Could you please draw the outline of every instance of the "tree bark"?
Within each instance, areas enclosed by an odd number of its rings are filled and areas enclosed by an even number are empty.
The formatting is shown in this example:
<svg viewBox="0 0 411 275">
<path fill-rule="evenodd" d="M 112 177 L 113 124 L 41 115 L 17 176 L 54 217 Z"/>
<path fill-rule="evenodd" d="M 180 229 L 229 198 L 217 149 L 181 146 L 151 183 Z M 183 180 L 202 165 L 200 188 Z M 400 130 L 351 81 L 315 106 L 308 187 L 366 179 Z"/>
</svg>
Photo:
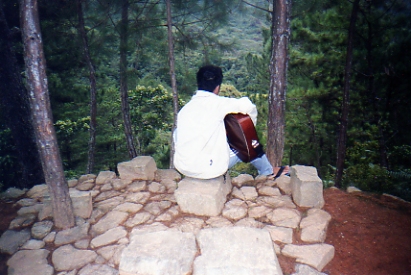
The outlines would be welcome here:
<svg viewBox="0 0 411 275">
<path fill-rule="evenodd" d="M 169 167 L 174 169 L 174 161 L 175 145 L 173 135 L 175 129 L 177 124 L 177 116 L 179 109 L 177 88 L 175 72 L 174 43 L 172 29 L 173 26 L 171 12 L 171 0 L 166 0 L 167 12 L 167 16 L 168 38 L 169 60 L 170 71 L 171 83 L 173 95 L 173 122 L 171 138 L 170 159 L 170 163 Z"/>
<path fill-rule="evenodd" d="M 22 38 L 24 46 L 24 55 L 26 67 L 27 82 L 29 87 L 29 98 L 36 138 L 37 146 L 40 154 L 41 162 L 47 186 L 51 197 L 54 221 L 56 227 L 64 229 L 74 226 L 74 216 L 67 183 L 64 176 L 63 168 L 56 137 L 51 110 L 46 72 L 46 64 L 44 54 L 38 14 L 38 7 L 37 0 L 21 0 L 20 5 L 20 13 L 22 33 Z"/>
<path fill-rule="evenodd" d="M 129 4 L 128 0 L 122 0 L 122 7 L 120 27 L 120 85 L 121 101 L 122 111 L 126 141 L 129 155 L 130 158 L 133 158 L 137 156 L 137 153 L 135 147 L 131 124 L 130 111 L 128 97 L 127 71 L 127 53 L 128 31 L 128 12 Z"/>
<path fill-rule="evenodd" d="M 4 116 L 6 125 L 11 131 L 16 149 L 20 169 L 16 167 L 16 172 L 21 170 L 20 180 L 15 182 L 15 186 L 22 189 L 31 187 L 37 184 L 44 182 L 44 176 L 42 171 L 40 157 L 36 145 L 29 104 L 28 93 L 23 83 L 18 63 L 14 52 L 12 48 L 11 39 L 11 35 L 0 0 L 0 61 L 0 89 L 1 109 Z"/>
<path fill-rule="evenodd" d="M 80 35 L 83 45 L 83 51 L 85 60 L 87 64 L 89 70 L 90 90 L 90 127 L 89 131 L 90 135 L 88 147 L 88 156 L 87 173 L 92 173 L 95 163 L 94 159 L 96 140 L 96 133 L 97 121 L 96 123 L 97 110 L 96 93 L 97 95 L 96 80 L 96 74 L 93 62 L 92 61 L 89 49 L 88 41 L 85 29 L 84 17 L 83 13 L 82 4 L 82 0 L 77 0 L 78 22 L 78 31 Z"/>
<path fill-rule="evenodd" d="M 345 69 L 342 108 L 340 123 L 338 140 L 337 145 L 337 155 L 336 170 L 335 185 L 337 188 L 341 188 L 344 165 L 346 154 L 347 131 L 348 129 L 348 121 L 350 102 L 350 85 L 352 65 L 353 45 L 353 39 L 355 32 L 355 26 L 358 13 L 359 9 L 359 0 L 355 0 L 350 18 L 350 22 L 348 34 L 347 49 Z"/>
<path fill-rule="evenodd" d="M 267 147 L 267 156 L 270 162 L 274 166 L 280 166 L 284 154 L 285 132 L 285 112 L 286 92 L 287 80 L 288 58 L 288 45 L 290 34 L 290 24 L 291 0 L 275 0 L 273 4 L 272 19 L 272 45 L 269 69 L 270 73 L 270 89 L 268 98 L 269 110 L 267 125 L 268 130 Z"/>
</svg>

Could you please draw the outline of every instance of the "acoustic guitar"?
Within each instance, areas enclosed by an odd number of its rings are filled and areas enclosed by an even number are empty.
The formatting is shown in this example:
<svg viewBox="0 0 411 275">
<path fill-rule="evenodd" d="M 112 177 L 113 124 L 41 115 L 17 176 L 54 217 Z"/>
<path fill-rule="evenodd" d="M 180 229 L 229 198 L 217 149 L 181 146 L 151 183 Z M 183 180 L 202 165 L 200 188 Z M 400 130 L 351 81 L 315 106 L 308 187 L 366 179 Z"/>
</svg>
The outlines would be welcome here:
<svg viewBox="0 0 411 275">
<path fill-rule="evenodd" d="M 240 114 L 227 114 L 224 120 L 228 142 L 231 148 L 242 161 L 247 163 L 257 158 L 262 156 L 264 153 L 263 146 L 259 142 L 258 136 L 254 125 L 252 119 L 248 115 Z"/>
</svg>

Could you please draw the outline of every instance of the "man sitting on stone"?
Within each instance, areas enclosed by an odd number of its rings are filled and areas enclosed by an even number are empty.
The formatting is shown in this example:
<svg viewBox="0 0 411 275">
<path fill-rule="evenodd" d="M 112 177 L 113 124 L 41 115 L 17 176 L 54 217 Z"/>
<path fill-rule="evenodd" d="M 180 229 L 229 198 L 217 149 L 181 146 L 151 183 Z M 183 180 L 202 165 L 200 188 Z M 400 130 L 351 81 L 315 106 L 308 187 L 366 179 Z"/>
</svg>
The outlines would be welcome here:
<svg viewBox="0 0 411 275">
<path fill-rule="evenodd" d="M 238 99 L 219 96 L 220 89 L 223 78 L 222 69 L 216 66 L 208 65 L 200 68 L 196 75 L 198 88 L 197 92 L 188 103 L 178 112 L 177 127 L 174 133 L 175 150 L 174 161 L 174 165 L 178 171 L 187 176 L 202 179 L 211 179 L 225 174 L 227 170 L 240 161 L 238 157 L 230 148 L 227 140 L 224 119 L 227 114 L 232 113 L 237 113 L 248 114 L 256 126 L 257 119 L 257 111 L 256 107 L 247 96 Z M 284 173 L 288 173 L 288 167 L 278 167 L 274 170 L 264 153 L 262 156 L 255 159 L 250 163 L 258 170 L 259 175 L 267 175 L 273 178 L 279 176 Z"/>
</svg>

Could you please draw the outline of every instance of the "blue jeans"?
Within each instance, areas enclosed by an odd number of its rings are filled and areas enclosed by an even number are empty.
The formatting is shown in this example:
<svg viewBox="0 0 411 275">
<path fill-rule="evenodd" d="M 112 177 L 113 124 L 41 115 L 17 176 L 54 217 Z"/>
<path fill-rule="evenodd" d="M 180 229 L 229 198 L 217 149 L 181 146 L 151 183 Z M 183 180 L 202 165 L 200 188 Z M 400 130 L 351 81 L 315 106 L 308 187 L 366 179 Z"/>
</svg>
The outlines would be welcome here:
<svg viewBox="0 0 411 275">
<path fill-rule="evenodd" d="M 265 154 L 258 158 L 257 158 L 250 162 L 258 171 L 259 175 L 268 175 L 273 174 L 273 168 L 269 161 L 268 160 Z M 241 161 L 238 157 L 234 152 L 230 151 L 230 153 L 229 168 L 233 167 L 236 164 Z"/>
</svg>

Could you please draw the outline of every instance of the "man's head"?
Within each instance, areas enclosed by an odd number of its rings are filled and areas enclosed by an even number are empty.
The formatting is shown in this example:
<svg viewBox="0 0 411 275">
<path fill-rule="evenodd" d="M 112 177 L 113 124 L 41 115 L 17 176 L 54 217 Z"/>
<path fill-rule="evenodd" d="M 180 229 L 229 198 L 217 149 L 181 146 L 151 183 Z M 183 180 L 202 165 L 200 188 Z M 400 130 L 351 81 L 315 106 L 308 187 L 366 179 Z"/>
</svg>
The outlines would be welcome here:
<svg viewBox="0 0 411 275">
<path fill-rule="evenodd" d="M 213 92 L 217 86 L 220 86 L 222 82 L 223 78 L 222 69 L 219 67 L 211 65 L 209 65 L 201 67 L 197 73 L 197 81 L 198 89 L 200 90 L 204 90 L 209 92 Z"/>
</svg>

